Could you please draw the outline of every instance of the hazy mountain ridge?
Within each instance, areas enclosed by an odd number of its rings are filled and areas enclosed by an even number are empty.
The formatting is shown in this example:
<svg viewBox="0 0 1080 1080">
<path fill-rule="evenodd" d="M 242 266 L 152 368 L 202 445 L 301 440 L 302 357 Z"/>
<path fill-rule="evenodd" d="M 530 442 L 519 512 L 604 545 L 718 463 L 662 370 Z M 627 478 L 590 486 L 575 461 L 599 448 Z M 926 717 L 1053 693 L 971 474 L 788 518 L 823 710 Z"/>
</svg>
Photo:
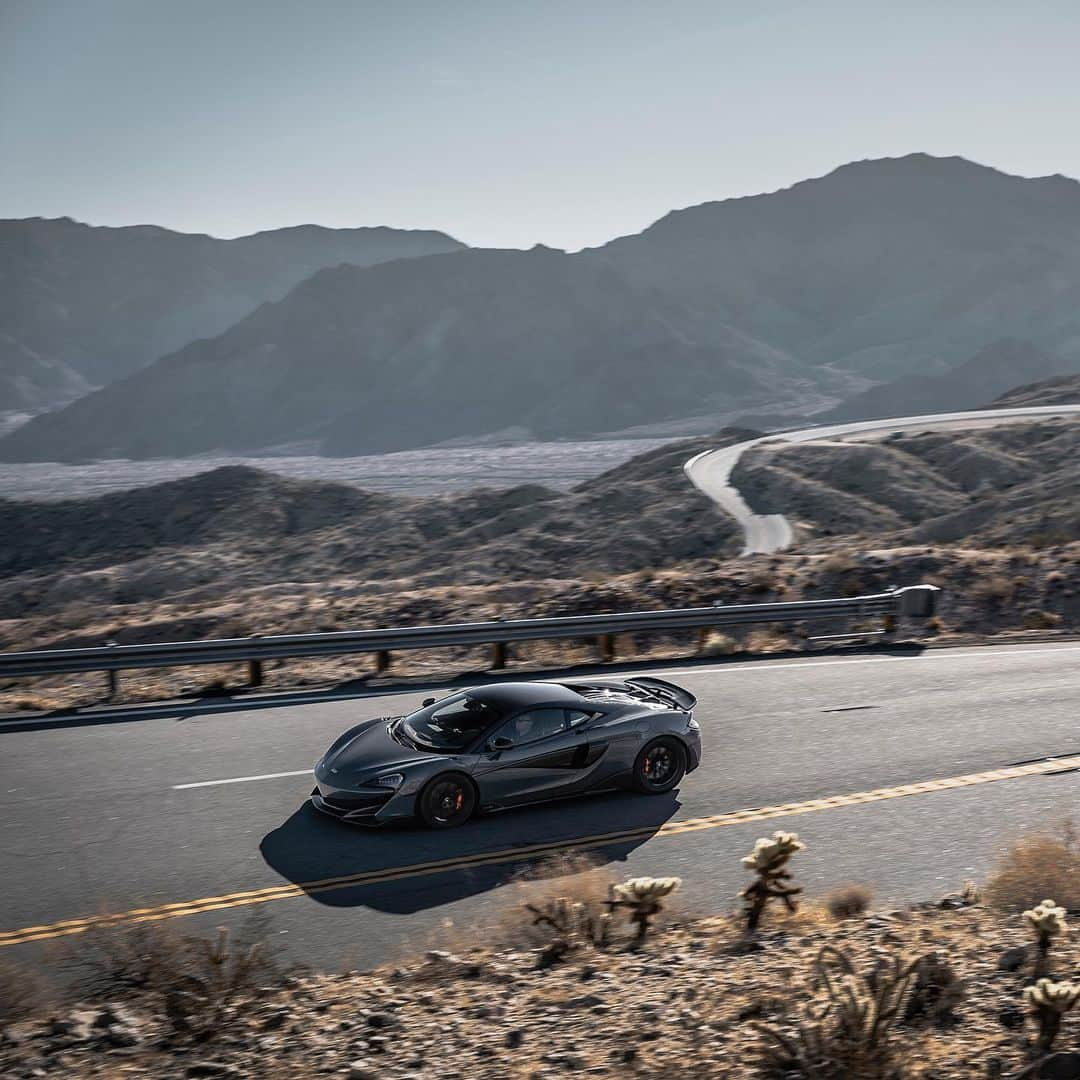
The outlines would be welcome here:
<svg viewBox="0 0 1080 1080">
<path fill-rule="evenodd" d="M 266 304 L 217 338 L 198 342 L 55 413 L 40 416 L 0 444 L 0 454 L 9 460 L 185 455 L 213 448 L 244 449 L 300 440 L 323 440 L 326 453 L 346 454 L 403 448 L 524 424 L 541 437 L 596 433 L 724 406 L 730 397 L 750 402 L 770 401 L 778 385 L 807 378 L 790 358 L 715 323 L 706 328 L 674 299 L 628 285 L 615 270 L 538 247 L 528 252 L 470 250 L 364 268 L 345 266 L 320 271 L 278 303 Z"/>
<path fill-rule="evenodd" d="M 154 226 L 109 227 L 89 226 L 70 218 L 0 220 L 0 334 L 51 364 L 65 365 L 91 384 L 107 382 L 128 373 L 193 340 L 219 334 L 263 302 L 279 299 L 292 287 L 321 268 L 346 262 L 361 265 L 461 248 L 461 243 L 439 232 L 383 228 L 333 229 L 311 225 L 269 231 L 229 240 L 198 234 L 185 234 Z M 64 395 L 51 396 L 46 379 L 26 404 L 62 400 Z M 21 407 L 0 382 L 0 408 Z"/>
<path fill-rule="evenodd" d="M 193 342 L 150 366 L 0 440 L 0 458 L 13 461 L 181 455 L 300 442 L 340 455 L 422 446 L 522 427 L 539 437 L 585 436 L 686 419 L 761 410 L 776 402 L 837 400 L 872 381 L 896 385 L 850 406 L 862 415 L 897 410 L 881 402 L 893 395 L 919 401 L 961 395 L 963 380 L 991 381 L 990 394 L 1048 372 L 1038 357 L 1050 353 L 1066 371 L 1080 365 L 1080 183 L 1061 177 L 1023 179 L 957 158 L 914 156 L 857 162 L 781 191 L 676 210 L 642 232 L 572 256 L 539 247 L 530 251 L 459 251 L 357 270 L 347 266 L 322 270 L 213 338 Z M 1002 356 L 979 350 L 1005 337 L 1030 343 L 1015 347 L 1016 378 L 999 377 Z"/>
<path fill-rule="evenodd" d="M 910 372 L 932 374 L 973 354 L 990 340 L 1017 336 L 1072 357 L 1080 351 L 1080 183 L 1061 176 L 1024 179 L 961 159 L 914 154 L 899 158 L 855 162 L 778 192 L 703 204 L 670 213 L 639 234 L 616 240 L 587 254 L 618 267 L 632 279 L 674 293 L 745 332 L 797 353 L 807 362 L 836 364 L 883 380 Z"/>
</svg>

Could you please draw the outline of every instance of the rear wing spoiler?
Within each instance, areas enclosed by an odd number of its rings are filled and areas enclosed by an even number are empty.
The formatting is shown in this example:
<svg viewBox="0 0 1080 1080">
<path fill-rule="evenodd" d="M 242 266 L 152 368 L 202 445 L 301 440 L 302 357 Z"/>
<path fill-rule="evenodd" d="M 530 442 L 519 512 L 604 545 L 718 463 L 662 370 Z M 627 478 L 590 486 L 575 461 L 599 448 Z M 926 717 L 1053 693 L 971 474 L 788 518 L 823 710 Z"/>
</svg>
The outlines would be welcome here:
<svg viewBox="0 0 1080 1080">
<path fill-rule="evenodd" d="M 661 679 L 641 676 L 624 679 L 627 684 L 640 688 L 664 699 L 672 701 L 679 708 L 687 711 L 692 710 L 696 703 L 696 697 L 683 688 L 674 684 Z"/>
</svg>

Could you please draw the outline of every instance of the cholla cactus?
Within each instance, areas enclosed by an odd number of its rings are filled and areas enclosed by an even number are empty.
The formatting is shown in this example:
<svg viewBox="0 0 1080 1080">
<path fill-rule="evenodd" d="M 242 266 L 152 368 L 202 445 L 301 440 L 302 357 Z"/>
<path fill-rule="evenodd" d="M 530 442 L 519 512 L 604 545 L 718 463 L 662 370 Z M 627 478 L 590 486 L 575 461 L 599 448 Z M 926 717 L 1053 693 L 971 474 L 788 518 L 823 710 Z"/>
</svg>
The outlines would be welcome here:
<svg viewBox="0 0 1080 1080">
<path fill-rule="evenodd" d="M 1047 978 L 1040 978 L 1035 984 L 1025 988 L 1023 993 L 1024 999 L 1035 1012 L 1040 1028 L 1038 1039 L 1038 1046 L 1041 1051 L 1048 1052 L 1058 1033 L 1063 1016 L 1080 1002 L 1080 982 L 1054 982 Z"/>
<path fill-rule="evenodd" d="M 652 919 L 663 909 L 661 900 L 679 889 L 682 883 L 679 877 L 665 877 L 659 878 L 641 877 L 627 880 L 621 884 L 612 886 L 608 902 L 609 908 L 624 907 L 628 909 L 630 921 L 636 925 L 636 939 L 639 943 L 645 938 L 650 928 Z"/>
<path fill-rule="evenodd" d="M 771 838 L 758 838 L 752 853 L 742 859 L 742 864 L 757 874 L 757 879 L 740 894 L 746 905 L 747 929 L 751 932 L 757 929 L 769 899 L 781 899 L 789 911 L 795 912 L 797 906 L 794 897 L 802 891 L 801 887 L 786 884 L 792 876 L 786 868 L 791 857 L 805 847 L 795 833 L 776 831 Z"/>
<path fill-rule="evenodd" d="M 1067 928 L 1065 909 L 1056 905 L 1052 899 L 1046 899 L 1040 904 L 1031 909 L 1024 911 L 1022 916 L 1036 935 L 1038 952 L 1035 965 L 1035 977 L 1040 978 L 1049 974 L 1049 965 L 1048 954 L 1053 938 L 1064 934 Z"/>
</svg>

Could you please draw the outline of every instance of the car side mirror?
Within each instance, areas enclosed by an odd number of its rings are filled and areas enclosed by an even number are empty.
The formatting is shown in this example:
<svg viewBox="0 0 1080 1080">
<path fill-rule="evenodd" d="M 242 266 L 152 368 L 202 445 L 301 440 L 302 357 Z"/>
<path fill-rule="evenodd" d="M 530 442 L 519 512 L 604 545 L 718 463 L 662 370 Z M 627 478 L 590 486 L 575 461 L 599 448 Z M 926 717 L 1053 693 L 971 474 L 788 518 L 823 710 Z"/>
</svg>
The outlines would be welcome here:
<svg viewBox="0 0 1080 1080">
<path fill-rule="evenodd" d="M 425 708 L 435 704 L 437 699 L 434 697 L 428 697 L 423 700 L 422 705 Z"/>
<path fill-rule="evenodd" d="M 491 751 L 500 751 L 509 749 L 513 747 L 513 741 L 505 736 L 497 736 L 488 741 L 487 748 Z"/>
</svg>

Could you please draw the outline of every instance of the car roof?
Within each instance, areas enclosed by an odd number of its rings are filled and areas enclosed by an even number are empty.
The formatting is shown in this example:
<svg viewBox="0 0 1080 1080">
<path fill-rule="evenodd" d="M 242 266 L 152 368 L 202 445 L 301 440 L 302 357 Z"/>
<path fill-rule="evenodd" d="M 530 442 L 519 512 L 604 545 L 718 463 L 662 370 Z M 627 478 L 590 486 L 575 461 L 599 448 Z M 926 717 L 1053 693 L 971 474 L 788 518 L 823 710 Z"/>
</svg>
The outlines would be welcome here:
<svg viewBox="0 0 1080 1080">
<path fill-rule="evenodd" d="M 505 711 L 535 705 L 552 705 L 570 707 L 582 707 L 584 700 L 578 693 L 561 684 L 536 681 L 522 681 L 488 684 L 473 688 L 467 691 L 468 696 Z"/>
</svg>

